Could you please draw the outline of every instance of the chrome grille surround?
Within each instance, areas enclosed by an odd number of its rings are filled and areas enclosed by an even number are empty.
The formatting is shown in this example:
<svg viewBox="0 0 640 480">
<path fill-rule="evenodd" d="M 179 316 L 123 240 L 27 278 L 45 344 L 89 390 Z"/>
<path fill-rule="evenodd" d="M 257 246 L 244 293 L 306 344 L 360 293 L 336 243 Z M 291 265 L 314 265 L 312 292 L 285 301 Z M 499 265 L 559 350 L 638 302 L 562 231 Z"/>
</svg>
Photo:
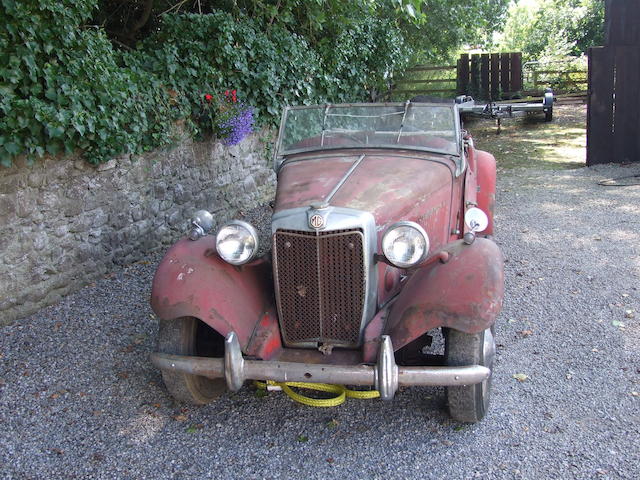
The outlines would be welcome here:
<svg viewBox="0 0 640 480">
<path fill-rule="evenodd" d="M 374 254 L 378 243 L 374 218 L 370 213 L 338 207 L 328 207 L 317 210 L 313 208 L 297 208 L 276 213 L 272 218 L 274 280 L 280 325 L 285 345 L 293 347 L 316 347 L 320 344 L 351 348 L 361 346 L 363 328 L 375 313 L 377 285 L 377 275 L 374 267 Z M 316 213 L 322 214 L 326 221 L 322 230 L 309 227 L 309 217 Z"/>
</svg>

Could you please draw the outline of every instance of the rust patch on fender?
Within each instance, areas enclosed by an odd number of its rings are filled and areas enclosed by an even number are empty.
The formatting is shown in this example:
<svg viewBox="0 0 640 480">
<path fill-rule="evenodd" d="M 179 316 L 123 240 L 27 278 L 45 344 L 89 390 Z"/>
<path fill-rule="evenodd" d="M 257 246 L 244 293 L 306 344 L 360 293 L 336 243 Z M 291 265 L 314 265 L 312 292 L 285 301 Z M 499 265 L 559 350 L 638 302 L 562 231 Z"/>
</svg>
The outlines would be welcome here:
<svg viewBox="0 0 640 480">
<path fill-rule="evenodd" d="M 196 241 L 184 239 L 176 243 L 169 251 L 159 266 L 153 281 L 151 304 L 154 311 L 159 318 L 170 319 L 187 316 L 199 318 L 221 334 L 225 335 L 232 331 L 236 332 L 242 349 L 245 350 L 256 325 L 265 311 L 275 312 L 270 262 L 264 262 L 238 269 L 224 261 L 216 255 L 211 255 L 210 250 L 215 239 L 211 236 L 206 236 Z M 189 267 L 198 264 L 197 268 Z"/>
<path fill-rule="evenodd" d="M 472 245 L 465 245 L 461 240 L 449 245 L 445 248 L 450 256 L 448 263 L 434 263 L 415 272 L 393 305 L 385 332 L 390 334 L 395 349 L 401 348 L 431 329 L 442 326 L 450 327 L 468 333 L 475 333 L 485 329 L 493 324 L 501 308 L 504 289 L 503 258 L 498 246 L 490 240 L 478 238 Z"/>
</svg>

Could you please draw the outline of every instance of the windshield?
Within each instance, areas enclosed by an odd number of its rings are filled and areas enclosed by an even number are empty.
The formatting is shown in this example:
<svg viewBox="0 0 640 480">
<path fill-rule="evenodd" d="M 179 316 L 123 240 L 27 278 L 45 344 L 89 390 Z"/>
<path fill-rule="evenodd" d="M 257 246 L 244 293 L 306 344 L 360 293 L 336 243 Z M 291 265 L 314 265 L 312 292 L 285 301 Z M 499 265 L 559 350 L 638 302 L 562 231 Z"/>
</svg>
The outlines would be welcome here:
<svg viewBox="0 0 640 480">
<path fill-rule="evenodd" d="M 457 127 L 454 105 L 441 105 L 406 103 L 402 104 L 327 105 L 304 107 L 290 107 L 285 110 L 278 146 L 278 156 L 314 150 L 345 148 L 398 148 L 441 152 L 458 156 Z"/>
</svg>

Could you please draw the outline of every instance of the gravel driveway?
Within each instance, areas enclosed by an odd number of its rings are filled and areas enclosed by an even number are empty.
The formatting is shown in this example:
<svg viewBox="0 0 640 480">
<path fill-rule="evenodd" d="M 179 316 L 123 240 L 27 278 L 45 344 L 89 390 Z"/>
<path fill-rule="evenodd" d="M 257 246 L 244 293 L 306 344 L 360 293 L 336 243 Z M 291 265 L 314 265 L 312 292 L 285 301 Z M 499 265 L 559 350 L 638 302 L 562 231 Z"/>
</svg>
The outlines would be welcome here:
<svg viewBox="0 0 640 480">
<path fill-rule="evenodd" d="M 392 403 L 354 399 L 334 409 L 315 409 L 295 404 L 280 392 L 260 399 L 249 387 L 205 407 L 184 409 L 173 403 L 148 357 L 154 346 L 157 327 L 147 299 L 157 256 L 112 274 L 55 305 L 0 331 L 0 477 L 5 478 L 293 478 L 415 478 L 638 479 L 640 473 L 640 186 L 616 188 L 595 185 L 598 179 L 640 173 L 640 164 L 632 167 L 606 167 L 560 171 L 509 170 L 503 173 L 498 185 L 497 240 L 507 257 L 505 307 L 497 325 L 498 352 L 492 406 L 486 420 L 477 425 L 458 425 L 447 418 L 443 388 L 412 388 L 403 390 Z"/>
</svg>

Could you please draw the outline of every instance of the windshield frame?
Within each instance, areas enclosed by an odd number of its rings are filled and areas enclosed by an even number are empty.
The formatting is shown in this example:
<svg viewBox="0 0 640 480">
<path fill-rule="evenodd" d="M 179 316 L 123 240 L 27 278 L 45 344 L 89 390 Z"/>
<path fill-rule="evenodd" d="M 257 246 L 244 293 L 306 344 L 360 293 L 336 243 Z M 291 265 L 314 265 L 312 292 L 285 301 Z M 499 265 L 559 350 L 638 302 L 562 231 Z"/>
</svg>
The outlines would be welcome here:
<svg viewBox="0 0 640 480">
<path fill-rule="evenodd" d="M 274 156 L 274 165 L 277 171 L 279 165 L 285 157 L 302 153 L 338 150 L 353 150 L 376 149 L 420 151 L 458 157 L 462 156 L 461 129 L 460 119 L 457 107 L 453 102 L 449 105 L 441 103 L 413 102 L 361 103 L 325 104 L 293 106 L 286 106 L 282 114 Z M 328 109 L 334 107 L 342 108 L 349 107 L 373 107 L 377 108 L 388 107 L 398 107 L 408 109 L 412 105 L 423 107 L 451 108 L 454 120 L 454 132 L 456 148 L 456 153 L 446 150 L 416 145 L 402 144 L 347 145 L 311 146 L 283 152 L 283 135 L 287 117 L 290 111 L 306 109 Z"/>
</svg>

